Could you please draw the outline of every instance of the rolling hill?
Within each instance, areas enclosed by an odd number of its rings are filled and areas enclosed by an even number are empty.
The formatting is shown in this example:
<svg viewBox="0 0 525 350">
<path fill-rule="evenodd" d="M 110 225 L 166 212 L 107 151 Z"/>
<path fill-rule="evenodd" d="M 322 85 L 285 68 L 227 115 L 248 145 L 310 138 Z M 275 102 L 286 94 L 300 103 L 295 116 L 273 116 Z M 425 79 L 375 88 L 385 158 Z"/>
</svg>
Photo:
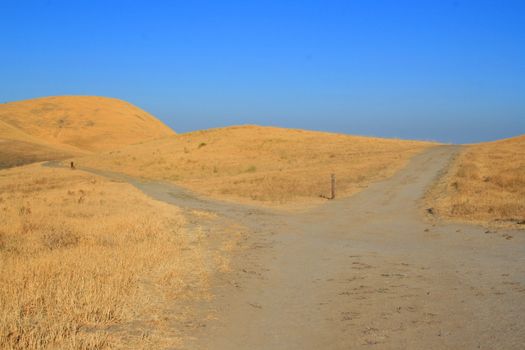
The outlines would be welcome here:
<svg viewBox="0 0 525 350">
<path fill-rule="evenodd" d="M 113 151 L 77 159 L 77 163 L 83 166 L 116 171 L 143 178 L 172 181 L 200 193 L 218 198 L 269 204 L 309 203 L 323 201 L 320 197 L 330 195 L 330 174 L 335 172 L 337 179 L 337 196 L 348 196 L 363 188 L 369 183 L 389 176 L 402 167 L 411 156 L 435 144 L 426 142 L 386 139 L 271 127 L 249 126 L 235 126 L 187 133 Z"/>
<path fill-rule="evenodd" d="M 0 140 L 3 146 L 0 155 L 0 166 L 18 165 L 40 160 L 64 158 L 93 152 L 106 151 L 137 143 L 174 135 L 172 130 L 150 114 L 131 104 L 114 98 L 87 96 L 56 96 L 0 104 Z"/>
</svg>

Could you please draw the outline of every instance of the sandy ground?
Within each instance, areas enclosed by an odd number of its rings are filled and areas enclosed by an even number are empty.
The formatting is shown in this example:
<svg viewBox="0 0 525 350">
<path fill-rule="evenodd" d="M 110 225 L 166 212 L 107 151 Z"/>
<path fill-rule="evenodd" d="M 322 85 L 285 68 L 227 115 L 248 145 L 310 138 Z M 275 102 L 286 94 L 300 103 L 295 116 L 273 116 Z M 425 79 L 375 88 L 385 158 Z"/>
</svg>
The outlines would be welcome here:
<svg viewBox="0 0 525 350">
<path fill-rule="evenodd" d="M 459 149 L 450 145 L 432 148 L 413 158 L 409 165 L 388 180 L 374 184 L 353 197 L 328 202 L 324 205 L 301 213 L 287 213 L 240 205 L 223 203 L 198 197 L 180 188 L 161 182 L 142 182 L 116 174 L 92 170 L 94 172 L 130 182 L 154 198 L 187 208 L 210 211 L 250 228 L 252 232 L 245 240 L 242 252 L 235 257 L 234 272 L 215 280 L 215 299 L 192 307 L 208 316 L 182 330 L 189 339 L 186 349 L 369 349 L 522 349 L 525 342 L 525 239 L 522 231 L 488 231 L 481 227 L 442 223 L 426 214 L 420 203 L 425 191 Z M 208 227 L 209 234 L 213 234 L 213 227 Z"/>
</svg>

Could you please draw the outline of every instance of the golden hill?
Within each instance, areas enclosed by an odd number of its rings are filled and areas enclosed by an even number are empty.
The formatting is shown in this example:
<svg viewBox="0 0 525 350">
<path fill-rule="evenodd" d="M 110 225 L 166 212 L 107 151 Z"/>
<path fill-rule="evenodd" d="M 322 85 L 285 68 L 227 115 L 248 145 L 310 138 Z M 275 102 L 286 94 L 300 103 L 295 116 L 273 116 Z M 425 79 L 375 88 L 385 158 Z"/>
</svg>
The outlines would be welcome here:
<svg viewBox="0 0 525 350">
<path fill-rule="evenodd" d="M 369 183 L 389 176 L 402 167 L 411 156 L 434 144 L 426 142 L 410 141 L 353 136 L 330 133 L 257 126 L 236 126 L 188 133 L 138 145 L 133 145 L 117 151 L 90 156 L 77 160 L 78 165 L 121 172 L 138 177 L 171 181 L 187 187 L 199 193 L 225 199 L 256 202 L 270 204 L 283 204 L 321 201 L 320 196 L 329 194 L 331 172 L 336 174 L 338 196 L 347 196 L 361 189 Z"/>
<path fill-rule="evenodd" d="M 525 224 L 525 134 L 518 137 L 491 142 L 472 145 L 467 146 L 453 163 L 447 173 L 428 194 L 429 205 L 434 207 L 439 215 L 446 218 L 477 223 L 523 228 Z"/>
<path fill-rule="evenodd" d="M 131 104 L 114 98 L 87 96 L 56 96 L 0 104 L 0 134 L 0 138 L 20 140 L 33 143 L 35 139 L 41 143 L 45 143 L 73 151 L 86 151 L 90 152 L 105 151 L 136 143 L 169 136 L 175 134 L 172 130 L 150 114 Z M 24 138 L 21 134 L 27 135 L 32 141 Z"/>
</svg>

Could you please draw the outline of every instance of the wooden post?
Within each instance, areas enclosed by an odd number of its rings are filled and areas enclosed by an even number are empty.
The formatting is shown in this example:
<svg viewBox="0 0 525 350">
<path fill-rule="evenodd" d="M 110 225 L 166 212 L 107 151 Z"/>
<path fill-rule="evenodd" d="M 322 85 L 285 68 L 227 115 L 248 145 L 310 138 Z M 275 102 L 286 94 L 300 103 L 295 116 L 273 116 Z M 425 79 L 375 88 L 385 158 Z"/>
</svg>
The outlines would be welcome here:
<svg viewBox="0 0 525 350">
<path fill-rule="evenodd" d="M 335 178 L 335 174 L 331 174 L 331 195 L 330 199 L 335 199 L 335 184 L 336 180 Z"/>
</svg>

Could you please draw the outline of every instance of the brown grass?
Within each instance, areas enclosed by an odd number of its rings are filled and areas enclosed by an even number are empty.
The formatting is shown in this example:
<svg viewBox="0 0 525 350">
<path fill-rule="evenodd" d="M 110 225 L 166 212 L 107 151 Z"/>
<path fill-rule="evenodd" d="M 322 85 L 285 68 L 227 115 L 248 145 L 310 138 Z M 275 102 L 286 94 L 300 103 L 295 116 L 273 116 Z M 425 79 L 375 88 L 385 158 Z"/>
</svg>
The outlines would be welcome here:
<svg viewBox="0 0 525 350">
<path fill-rule="evenodd" d="M 515 138 L 468 146 L 464 149 L 451 166 L 448 172 L 441 180 L 429 193 L 427 197 L 428 205 L 434 207 L 439 215 L 445 218 L 489 225 L 524 228 L 525 222 L 525 135 Z"/>
<path fill-rule="evenodd" d="M 202 233 L 185 230 L 185 220 L 178 208 L 151 200 L 128 184 L 113 182 L 77 171 L 43 168 L 38 164 L 0 171 L 0 349 L 32 349 L 55 348 L 86 349 L 119 348 L 147 348 L 180 345 L 181 339 L 169 329 L 172 322 L 183 320 L 186 315 L 164 310 L 176 300 L 192 300 L 209 297 L 208 285 L 209 275 L 219 268 L 209 262 L 221 258 L 223 265 L 227 264 L 226 257 L 214 253 L 209 256 L 202 240 Z"/>
<path fill-rule="evenodd" d="M 57 96 L 0 104 L 0 138 L 21 140 L 31 142 L 45 143 L 71 151 L 85 151 L 94 152 L 114 149 L 127 145 L 173 135 L 173 131 L 153 116 L 137 107 L 118 99 L 92 96 Z"/>
<path fill-rule="evenodd" d="M 337 177 L 337 196 L 349 196 L 370 183 L 389 176 L 406 164 L 410 157 L 433 144 L 422 142 L 352 136 L 328 133 L 255 126 L 242 126 L 193 132 L 138 145 L 133 145 L 121 150 L 77 159 L 77 163 L 83 166 L 108 169 L 138 177 L 171 181 L 180 184 L 200 193 L 218 198 L 269 204 L 312 203 L 321 202 L 320 196 L 329 194 L 330 174 L 335 173 Z"/>
<path fill-rule="evenodd" d="M 0 139 L 0 169 L 32 163 L 51 159 L 56 160 L 68 158 L 72 156 L 72 154 L 63 150 L 40 144 L 32 143 L 18 140 Z"/>
</svg>

